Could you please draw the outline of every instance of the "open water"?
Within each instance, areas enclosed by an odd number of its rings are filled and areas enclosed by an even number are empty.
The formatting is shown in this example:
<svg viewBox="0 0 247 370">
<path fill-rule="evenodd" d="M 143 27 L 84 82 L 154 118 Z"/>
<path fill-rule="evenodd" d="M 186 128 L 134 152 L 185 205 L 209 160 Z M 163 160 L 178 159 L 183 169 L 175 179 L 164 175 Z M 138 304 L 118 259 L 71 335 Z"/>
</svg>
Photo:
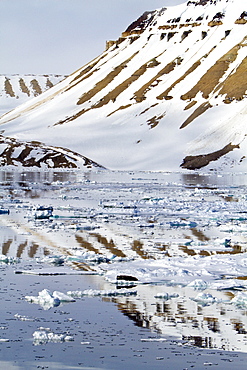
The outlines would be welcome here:
<svg viewBox="0 0 247 370">
<path fill-rule="evenodd" d="M 0 171 L 0 292 L 1 296 L 0 313 L 0 369 L 166 369 L 245 369 L 247 356 L 247 302 L 246 298 L 247 262 L 246 247 L 247 235 L 247 174 L 216 174 L 88 171 L 84 172 L 56 171 L 38 172 Z M 136 283 L 118 286 L 107 275 L 115 265 L 121 269 L 133 262 L 138 264 L 143 280 L 139 277 Z M 159 277 L 164 273 L 161 267 L 155 278 L 142 266 L 170 260 L 170 268 L 165 281 Z M 54 290 L 62 293 L 77 292 L 74 302 L 53 301 Z M 43 290 L 50 290 L 51 299 L 31 303 L 28 297 L 38 297 Z M 52 216 L 40 219 L 36 209 L 40 207 L 53 207 Z M 192 274 L 200 270 L 200 264 L 206 258 L 213 261 L 201 276 Z M 187 266 L 174 277 L 175 265 L 174 260 Z"/>
</svg>

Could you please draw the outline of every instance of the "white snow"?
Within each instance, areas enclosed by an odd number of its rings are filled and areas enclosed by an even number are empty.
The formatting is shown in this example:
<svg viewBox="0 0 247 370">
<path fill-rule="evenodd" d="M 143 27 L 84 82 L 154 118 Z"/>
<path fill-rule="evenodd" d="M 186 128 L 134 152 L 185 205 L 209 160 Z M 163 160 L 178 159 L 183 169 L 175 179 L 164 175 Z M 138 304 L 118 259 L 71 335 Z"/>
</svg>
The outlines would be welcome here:
<svg viewBox="0 0 247 370">
<path fill-rule="evenodd" d="M 246 56 L 246 26 L 234 23 L 246 9 L 243 0 L 222 0 L 203 6 L 187 5 L 187 2 L 157 13 L 150 27 L 143 32 L 137 40 L 131 44 L 129 36 L 117 47 L 113 46 L 93 61 L 97 64 L 91 68 L 91 63 L 83 67 L 48 91 L 3 116 L 0 122 L 5 135 L 22 140 L 38 140 L 48 145 L 64 147 L 71 149 L 110 169 L 127 170 L 178 170 L 185 156 L 205 154 L 220 150 L 230 143 L 241 146 L 211 165 L 210 168 L 221 168 L 227 170 L 247 171 L 247 162 L 245 156 L 247 146 L 245 122 L 246 108 L 246 97 L 241 101 L 235 101 L 230 104 L 223 103 L 224 96 L 219 96 L 220 83 L 230 74 L 234 73 Z M 191 89 L 210 68 L 225 54 L 234 47 L 240 44 L 236 60 L 229 67 L 207 99 L 202 97 L 200 90 L 193 100 L 197 102 L 192 109 L 184 110 L 191 100 L 182 101 L 180 97 Z M 123 83 L 138 70 L 140 66 L 154 60 L 161 64 L 149 68 L 114 99 L 98 108 L 95 107 L 105 96 Z M 78 100 L 95 86 L 118 66 L 134 56 L 114 79 L 100 91 L 94 92 L 86 102 L 78 105 Z M 157 77 L 145 93 L 146 99 L 139 103 L 134 100 L 135 92 L 154 78 L 164 66 L 175 61 L 174 71 Z M 182 123 L 204 102 L 208 102 L 213 106 L 184 128 L 180 129 Z M 223 25 L 211 27 L 207 24 L 219 12 L 224 13 Z M 174 98 L 170 100 L 160 100 L 156 98 L 174 83 L 174 87 L 168 93 Z M 200 59 L 200 65 L 186 77 L 184 74 Z M 162 117 L 153 129 L 149 124 L 154 117 Z M 183 41 L 181 40 L 184 30 L 192 31 Z M 168 42 L 167 37 L 168 32 L 177 32 Z M 81 77 L 80 73 L 87 67 L 92 69 Z M 61 121 L 72 118 L 78 114 L 78 117 L 62 124 Z M 162 27 L 175 25 L 175 29 L 162 29 Z M 207 36 L 202 40 L 202 32 L 207 32 Z M 166 33 L 166 37 L 161 40 L 162 33 Z M 171 20 L 181 18 L 175 23 Z M 87 111 L 81 115 L 82 110 Z M 229 35 L 224 37 L 229 30 Z"/>
</svg>

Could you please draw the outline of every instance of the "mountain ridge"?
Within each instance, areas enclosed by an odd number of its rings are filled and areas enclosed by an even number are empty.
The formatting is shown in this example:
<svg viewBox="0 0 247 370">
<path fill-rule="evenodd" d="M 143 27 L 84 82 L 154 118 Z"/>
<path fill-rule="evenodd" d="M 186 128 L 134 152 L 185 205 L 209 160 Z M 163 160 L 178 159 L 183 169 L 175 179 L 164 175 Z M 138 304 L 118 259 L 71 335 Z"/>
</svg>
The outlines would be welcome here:
<svg viewBox="0 0 247 370">
<path fill-rule="evenodd" d="M 37 140 L 52 146 L 66 147 L 110 169 L 131 170 L 177 170 L 182 168 L 193 169 L 201 168 L 244 171 L 247 167 L 245 155 L 247 147 L 244 119 L 247 112 L 246 96 L 247 84 L 246 78 L 247 62 L 247 34 L 246 30 L 247 14 L 244 4 L 239 0 L 202 0 L 189 2 L 176 6 L 146 12 L 129 26 L 116 41 L 111 40 L 107 42 L 106 49 L 102 54 L 43 94 L 31 101 L 2 116 L 0 120 L 2 135 L 22 140 Z"/>
<path fill-rule="evenodd" d="M 48 74 L 43 75 L 25 74 L 14 74 L 10 75 L 0 75 L 0 116 L 7 112 L 15 108 L 19 105 L 27 101 L 32 98 L 37 96 L 41 94 L 49 89 L 65 78 L 66 76 L 62 75 Z"/>
</svg>

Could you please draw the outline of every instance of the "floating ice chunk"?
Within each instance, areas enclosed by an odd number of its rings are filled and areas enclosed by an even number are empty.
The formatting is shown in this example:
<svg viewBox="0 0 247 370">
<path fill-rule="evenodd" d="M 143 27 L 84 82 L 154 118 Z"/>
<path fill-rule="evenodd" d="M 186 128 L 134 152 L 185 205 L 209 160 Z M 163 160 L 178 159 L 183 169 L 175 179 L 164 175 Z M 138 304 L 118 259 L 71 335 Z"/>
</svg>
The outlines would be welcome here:
<svg viewBox="0 0 247 370">
<path fill-rule="evenodd" d="M 197 279 L 193 281 L 188 284 L 188 287 L 191 287 L 195 289 L 196 290 L 204 290 L 208 288 L 208 283 L 205 281 L 201 279 Z"/>
<path fill-rule="evenodd" d="M 92 264 L 98 263 L 96 264 L 105 263 L 111 262 L 110 261 L 112 258 L 113 260 L 115 256 L 113 254 L 110 258 L 105 256 L 101 254 L 97 254 L 93 252 L 84 252 L 78 251 L 72 256 L 70 256 L 66 258 L 66 262 L 86 262 L 87 264 L 94 263 Z"/>
<path fill-rule="evenodd" d="M 89 290 L 79 291 L 68 291 L 67 294 L 71 296 L 76 298 L 80 298 L 84 296 L 89 296 L 93 297 L 98 296 L 130 296 L 137 295 L 137 291 L 132 290 L 128 289 L 108 290 L 99 290 L 87 289 Z"/>
<path fill-rule="evenodd" d="M 167 340 L 164 338 L 143 338 L 142 337 L 141 342 L 164 342 Z"/>
<path fill-rule="evenodd" d="M 38 345 L 47 344 L 48 342 L 57 343 L 61 343 L 71 341 L 75 340 L 74 339 L 74 338 L 66 333 L 67 334 L 56 334 L 52 332 L 48 332 L 49 329 L 43 329 L 36 331 L 33 334 L 33 341 L 34 345 Z"/>
<path fill-rule="evenodd" d="M 199 304 L 203 306 L 207 306 L 215 303 L 220 302 L 217 298 L 213 296 L 209 293 L 200 293 L 194 298 L 190 298 Z"/>
<path fill-rule="evenodd" d="M 185 227 L 191 228 L 195 228 L 197 227 L 197 223 L 193 221 L 186 221 L 182 220 L 179 220 L 175 221 L 171 221 L 169 222 L 170 226 L 170 227 L 174 228 Z"/>
<path fill-rule="evenodd" d="M 247 292 L 238 292 L 238 294 L 233 298 L 231 302 L 238 306 L 245 307 L 246 309 L 247 305 Z"/>
<path fill-rule="evenodd" d="M 35 319 L 26 317 L 27 316 L 23 316 L 19 314 L 15 314 L 14 317 L 19 320 L 22 321 L 35 321 Z"/>
<path fill-rule="evenodd" d="M 60 305 L 60 303 L 68 302 L 72 302 L 75 301 L 63 293 L 56 291 L 52 294 L 48 289 L 45 289 L 40 292 L 39 292 L 38 296 L 26 296 L 25 298 L 28 302 L 38 304 L 44 309 L 47 310 L 53 307 L 56 307 Z"/>
<path fill-rule="evenodd" d="M 54 265 L 55 266 L 61 266 L 63 265 L 65 261 L 65 257 L 63 256 L 48 256 L 44 258 L 43 257 L 42 262 L 43 262 Z"/>
<path fill-rule="evenodd" d="M 20 261 L 20 259 L 15 257 L 9 257 L 5 255 L 1 254 L 0 255 L 0 263 L 5 264 L 10 264 L 19 263 Z"/>
<path fill-rule="evenodd" d="M 233 279 L 225 279 L 227 280 L 222 280 L 213 282 L 210 284 L 210 288 L 212 289 L 221 290 L 242 290 L 247 288 L 247 282 Z"/>
<path fill-rule="evenodd" d="M 50 296 L 43 293 L 37 297 L 35 296 L 25 296 L 25 298 L 28 302 L 38 304 L 45 310 L 49 310 L 50 308 L 59 306 L 60 304 L 60 300 L 51 296 Z"/>
<path fill-rule="evenodd" d="M 33 214 L 35 219 L 49 219 L 53 214 L 53 207 L 49 206 L 48 207 L 44 206 L 38 206 L 37 208 L 33 210 Z"/>
<path fill-rule="evenodd" d="M 170 299 L 179 297 L 179 294 L 175 293 L 170 294 L 168 293 L 160 293 L 156 295 L 155 294 L 155 298 L 167 300 L 171 300 Z"/>
<path fill-rule="evenodd" d="M 62 302 L 75 302 L 75 298 L 74 300 L 71 296 L 69 296 L 63 293 L 58 291 L 54 291 L 53 293 L 53 297 L 59 299 L 61 303 Z"/>
<path fill-rule="evenodd" d="M 39 295 L 38 298 L 42 301 L 46 302 L 50 302 L 54 305 L 52 306 L 58 306 L 60 304 L 60 300 L 59 299 L 54 297 L 51 292 L 47 289 L 45 289 L 40 292 L 39 291 Z"/>
</svg>

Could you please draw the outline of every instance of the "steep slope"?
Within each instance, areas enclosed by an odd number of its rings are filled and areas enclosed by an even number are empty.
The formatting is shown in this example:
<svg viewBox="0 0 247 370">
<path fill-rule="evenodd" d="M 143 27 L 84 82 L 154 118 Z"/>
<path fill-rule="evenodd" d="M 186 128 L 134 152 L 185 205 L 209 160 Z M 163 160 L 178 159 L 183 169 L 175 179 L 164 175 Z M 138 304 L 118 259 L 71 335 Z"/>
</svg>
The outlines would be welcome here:
<svg viewBox="0 0 247 370">
<path fill-rule="evenodd" d="M 7 112 L 21 104 L 41 94 L 46 91 L 65 78 L 67 76 L 57 75 L 19 75 L 0 75 L 0 113 L 1 115 Z"/>
<path fill-rule="evenodd" d="M 107 42 L 107 48 L 101 55 L 45 93 L 5 115 L 0 119 L 2 135 L 16 138 L 20 140 L 37 140 L 52 146 L 65 147 L 88 157 L 110 169 L 153 170 L 177 170 L 181 168 L 197 169 L 203 167 L 239 171 L 247 170 L 247 162 L 245 155 L 247 148 L 246 135 L 247 131 L 245 122 L 247 110 L 246 92 L 247 88 L 247 8 L 242 0 L 198 0 L 186 2 L 179 6 L 161 9 L 145 13 L 128 27 L 118 40 Z"/>
<path fill-rule="evenodd" d="M 1 152 L 0 157 L 0 166 L 30 167 L 37 168 L 75 168 L 84 167 L 89 169 L 97 167 L 102 169 L 103 167 L 89 159 L 68 149 L 48 146 L 36 141 L 28 142 L 27 141 L 23 142 L 18 140 L 0 135 L 0 148 Z"/>
</svg>

